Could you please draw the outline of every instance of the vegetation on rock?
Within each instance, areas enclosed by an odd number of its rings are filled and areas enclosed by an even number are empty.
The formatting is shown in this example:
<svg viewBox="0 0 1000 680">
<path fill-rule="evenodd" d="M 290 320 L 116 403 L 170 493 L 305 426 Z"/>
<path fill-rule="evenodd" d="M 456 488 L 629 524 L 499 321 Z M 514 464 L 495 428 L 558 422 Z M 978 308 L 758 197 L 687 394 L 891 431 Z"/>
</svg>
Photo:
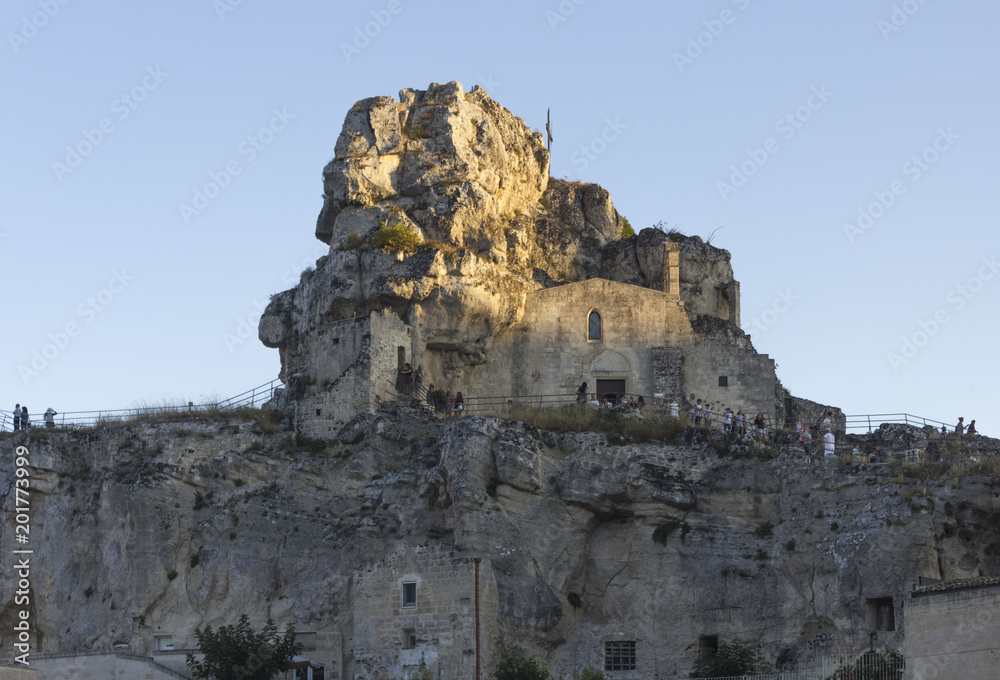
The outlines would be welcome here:
<svg viewBox="0 0 1000 680">
<path fill-rule="evenodd" d="M 371 235 L 370 242 L 373 247 L 389 251 L 398 251 L 407 252 L 413 250 L 422 243 L 421 236 L 412 228 L 400 222 L 390 225 L 386 221 L 382 221 L 379 228 Z"/>
<path fill-rule="evenodd" d="M 538 657 L 532 658 L 525 657 L 523 650 L 515 643 L 501 634 L 494 642 L 495 652 L 494 650 L 493 676 L 494 680 L 551 680 L 551 676 L 548 666 L 545 661 Z"/>
<path fill-rule="evenodd" d="M 704 678 L 731 676 L 753 675 L 765 672 L 769 669 L 769 664 L 765 661 L 763 653 L 756 644 L 734 638 L 732 642 L 719 641 L 718 648 L 709 652 L 696 662 L 693 677 Z"/>
</svg>

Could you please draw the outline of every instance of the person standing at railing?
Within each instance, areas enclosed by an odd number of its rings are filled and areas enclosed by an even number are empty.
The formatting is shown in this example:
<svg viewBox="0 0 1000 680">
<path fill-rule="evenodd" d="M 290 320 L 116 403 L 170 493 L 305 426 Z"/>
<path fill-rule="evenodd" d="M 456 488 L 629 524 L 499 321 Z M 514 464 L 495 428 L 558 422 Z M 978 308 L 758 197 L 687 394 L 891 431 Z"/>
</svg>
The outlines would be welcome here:
<svg viewBox="0 0 1000 680">
<path fill-rule="evenodd" d="M 13 431 L 17 431 L 20 429 L 22 413 L 22 409 L 20 404 L 16 404 L 15 408 L 13 412 Z"/>
<path fill-rule="evenodd" d="M 21 413 L 21 429 L 24 430 L 28 429 L 30 421 L 28 410 L 26 406 L 22 406 Z"/>
<path fill-rule="evenodd" d="M 808 427 L 803 427 L 799 434 L 799 443 L 803 448 L 804 453 L 806 457 L 807 462 L 811 462 L 811 445 L 812 435 Z"/>
<path fill-rule="evenodd" d="M 758 413 L 754 420 L 754 425 L 757 430 L 759 446 L 764 446 L 767 440 L 766 429 L 766 422 L 762 412 L 758 412 Z"/>
<path fill-rule="evenodd" d="M 703 408 L 701 399 L 697 399 L 695 404 L 694 411 L 694 417 L 695 427 L 700 426 L 702 417 Z"/>
<path fill-rule="evenodd" d="M 43 416 L 45 423 L 45 427 L 48 429 L 54 429 L 55 426 L 54 417 L 58 413 L 55 411 L 50 406 L 45 412 Z"/>
<path fill-rule="evenodd" d="M 961 436 L 965 428 L 964 424 L 964 420 L 963 416 L 958 418 L 958 423 L 956 424 L 954 432 Z"/>
<path fill-rule="evenodd" d="M 462 392 L 458 391 L 455 397 L 453 408 L 453 411 L 456 416 L 461 416 L 464 411 L 465 401 Z"/>
<path fill-rule="evenodd" d="M 737 435 L 741 437 L 745 435 L 746 433 L 745 425 L 746 417 L 740 408 L 737 412 L 735 418 L 736 431 Z"/>
<path fill-rule="evenodd" d="M 833 433 L 829 430 L 827 430 L 824 435 L 824 460 L 827 461 L 832 460 L 835 456 L 835 438 Z"/>
<path fill-rule="evenodd" d="M 453 399 L 452 394 L 449 389 L 448 391 L 446 391 L 444 402 L 445 406 L 445 417 L 450 418 L 453 414 Z"/>
<path fill-rule="evenodd" d="M 418 365 L 417 369 L 413 374 L 413 395 L 419 400 L 420 398 L 423 380 L 423 372 L 422 365 Z"/>
<path fill-rule="evenodd" d="M 587 401 L 588 383 L 584 381 L 578 389 L 576 401 L 577 405 L 584 405 Z"/>
<path fill-rule="evenodd" d="M 727 407 L 725 410 L 723 420 L 723 428 L 725 433 L 728 434 L 732 431 L 732 418 L 733 416 L 731 408 Z"/>
</svg>

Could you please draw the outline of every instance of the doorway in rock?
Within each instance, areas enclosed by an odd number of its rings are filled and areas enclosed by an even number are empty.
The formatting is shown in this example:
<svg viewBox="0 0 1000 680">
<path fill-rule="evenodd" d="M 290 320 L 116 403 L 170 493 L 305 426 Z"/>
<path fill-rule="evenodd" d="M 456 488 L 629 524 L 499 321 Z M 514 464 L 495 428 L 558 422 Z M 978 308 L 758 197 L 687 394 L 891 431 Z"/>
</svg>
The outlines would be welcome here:
<svg viewBox="0 0 1000 680">
<path fill-rule="evenodd" d="M 617 402 L 625 393 L 626 385 L 625 379 L 596 379 L 596 391 L 599 400 L 603 401 L 606 396 L 610 395 L 613 401 Z"/>
</svg>

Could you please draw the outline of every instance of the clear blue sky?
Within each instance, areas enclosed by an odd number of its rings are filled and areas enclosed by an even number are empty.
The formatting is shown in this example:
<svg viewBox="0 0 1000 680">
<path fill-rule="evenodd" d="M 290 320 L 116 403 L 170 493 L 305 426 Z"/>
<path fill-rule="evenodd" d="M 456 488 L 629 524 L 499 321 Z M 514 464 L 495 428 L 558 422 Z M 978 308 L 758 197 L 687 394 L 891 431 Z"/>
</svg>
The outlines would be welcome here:
<svg viewBox="0 0 1000 680">
<path fill-rule="evenodd" d="M 637 230 L 660 221 L 730 250 L 742 293 L 743 324 L 758 349 L 777 359 L 779 377 L 794 393 L 859 413 L 904 411 L 953 422 L 960 414 L 994 435 L 1000 431 L 992 397 L 1000 376 L 994 356 L 1000 288 L 997 188 L 1000 148 L 1000 5 L 988 1 L 848 0 L 839 3 L 736 1 L 607 3 L 594 0 L 482 3 L 407 0 L 351 2 L 237 0 L 160 2 L 9 0 L 0 13 L 2 32 L 0 275 L 5 313 L 0 328 L 0 408 L 69 411 L 226 397 L 278 376 L 278 354 L 256 340 L 256 321 L 270 294 L 289 288 L 325 249 L 312 235 L 321 200 L 321 169 L 330 159 L 347 109 L 358 99 L 457 79 L 468 90 L 477 83 L 536 130 L 543 130 L 548 107 L 554 124 L 552 175 L 601 183 Z M 204 202 L 192 203 L 214 174 L 224 186 Z"/>
</svg>

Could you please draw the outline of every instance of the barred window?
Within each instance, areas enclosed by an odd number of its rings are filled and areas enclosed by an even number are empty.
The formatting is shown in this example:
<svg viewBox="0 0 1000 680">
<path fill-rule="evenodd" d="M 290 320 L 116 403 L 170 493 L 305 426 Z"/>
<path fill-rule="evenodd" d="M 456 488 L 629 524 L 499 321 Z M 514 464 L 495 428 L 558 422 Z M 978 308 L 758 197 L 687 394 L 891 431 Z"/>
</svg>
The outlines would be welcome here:
<svg viewBox="0 0 1000 680">
<path fill-rule="evenodd" d="M 605 658 L 604 671 L 630 671 L 636 669 L 636 654 L 635 641 L 607 641 L 605 644 Z"/>
</svg>

